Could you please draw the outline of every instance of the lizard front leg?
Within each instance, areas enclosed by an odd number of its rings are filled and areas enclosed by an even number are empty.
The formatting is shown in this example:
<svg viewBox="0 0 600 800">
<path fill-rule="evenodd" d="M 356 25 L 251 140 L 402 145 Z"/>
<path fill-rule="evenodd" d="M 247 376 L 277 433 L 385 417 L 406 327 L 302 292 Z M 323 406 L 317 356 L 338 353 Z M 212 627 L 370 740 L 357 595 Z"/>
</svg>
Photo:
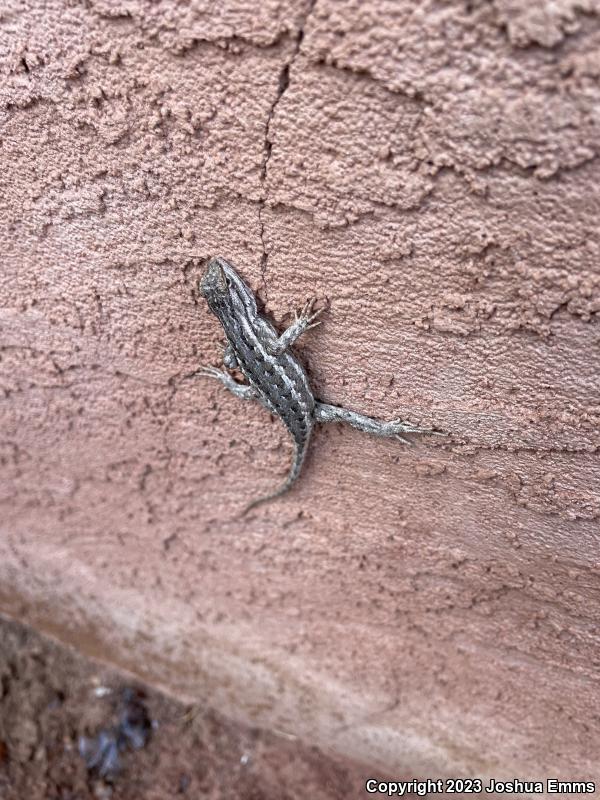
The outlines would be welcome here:
<svg viewBox="0 0 600 800">
<path fill-rule="evenodd" d="M 224 351 L 223 358 L 223 362 L 226 367 L 230 369 L 237 369 L 239 365 L 238 364 L 237 358 L 230 344 L 227 344 Z"/>
<path fill-rule="evenodd" d="M 213 367 L 207 366 L 201 368 L 194 373 L 194 375 L 201 375 L 215 378 L 221 382 L 226 388 L 236 396 L 242 399 L 251 400 L 259 398 L 253 387 L 237 383 L 230 375 L 222 370 Z"/>
<path fill-rule="evenodd" d="M 316 322 L 314 320 L 323 312 L 323 308 L 318 309 L 314 312 L 313 308 L 316 298 L 310 298 L 301 310 L 295 312 L 295 320 L 278 338 L 270 342 L 264 344 L 271 355 L 280 355 L 286 351 L 305 331 L 320 324 L 320 321 Z"/>
<path fill-rule="evenodd" d="M 382 421 L 339 407 L 323 403 L 317 401 L 315 406 L 314 417 L 317 422 L 344 422 L 360 430 L 374 435 L 391 438 L 395 438 L 407 444 L 412 443 L 403 437 L 401 433 L 413 433 L 437 435 L 444 435 L 429 429 L 419 428 L 401 420 Z"/>
</svg>

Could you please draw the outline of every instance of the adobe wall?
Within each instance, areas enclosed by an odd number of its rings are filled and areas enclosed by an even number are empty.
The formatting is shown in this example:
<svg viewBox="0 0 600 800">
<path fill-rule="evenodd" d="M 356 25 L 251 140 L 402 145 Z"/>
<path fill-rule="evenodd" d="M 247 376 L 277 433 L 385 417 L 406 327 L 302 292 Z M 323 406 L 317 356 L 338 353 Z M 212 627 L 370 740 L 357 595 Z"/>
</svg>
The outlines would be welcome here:
<svg viewBox="0 0 600 800">
<path fill-rule="evenodd" d="M 226 714 L 316 742 L 396 775 L 598 779 L 598 620 L 600 616 L 600 266 L 600 164 L 598 154 L 600 10 L 595 2 L 414 2 L 396 0 L 183 4 L 118 0 L 48 2 L 42 18 L 33 1 L 10 0 L 0 16 L 2 74 L 0 147 L 1 463 L 0 609 L 187 699 L 219 706 Z M 258 405 L 241 403 L 212 381 L 184 377 L 202 363 L 220 365 L 223 335 L 196 288 L 206 257 L 220 253 L 237 265 L 278 324 L 310 294 L 330 300 L 330 310 L 299 346 L 318 398 L 373 415 L 435 425 L 449 437 L 419 439 L 412 448 L 333 425 L 317 430 L 301 479 L 290 494 L 240 519 L 244 504 L 282 481 L 292 452 L 283 427 Z"/>
</svg>

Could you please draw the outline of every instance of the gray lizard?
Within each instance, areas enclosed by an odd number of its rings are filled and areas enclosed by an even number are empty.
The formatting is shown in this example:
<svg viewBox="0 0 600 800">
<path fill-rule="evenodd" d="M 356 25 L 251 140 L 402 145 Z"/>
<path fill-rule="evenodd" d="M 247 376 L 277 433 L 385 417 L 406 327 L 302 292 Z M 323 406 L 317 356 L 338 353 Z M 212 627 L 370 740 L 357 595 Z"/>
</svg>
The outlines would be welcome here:
<svg viewBox="0 0 600 800">
<path fill-rule="evenodd" d="M 257 400 L 271 412 L 280 418 L 290 433 L 295 447 L 293 462 L 286 481 L 275 492 L 255 500 L 246 507 L 246 511 L 287 491 L 299 475 L 315 423 L 345 422 L 362 431 L 384 437 L 393 437 L 409 444 L 400 434 L 407 433 L 435 434 L 435 431 L 419 428 L 400 420 L 382 421 L 339 407 L 319 402 L 314 396 L 305 371 L 290 348 L 302 333 L 320 323 L 316 319 L 323 309 L 314 310 L 314 299 L 308 301 L 290 326 L 280 335 L 258 311 L 255 296 L 230 263 L 220 256 L 210 260 L 200 283 L 200 291 L 219 320 L 228 340 L 223 359 L 224 365 L 230 369 L 240 369 L 248 384 L 239 384 L 228 372 L 209 366 L 202 367 L 195 373 L 216 378 L 229 390 L 239 398 Z"/>
</svg>

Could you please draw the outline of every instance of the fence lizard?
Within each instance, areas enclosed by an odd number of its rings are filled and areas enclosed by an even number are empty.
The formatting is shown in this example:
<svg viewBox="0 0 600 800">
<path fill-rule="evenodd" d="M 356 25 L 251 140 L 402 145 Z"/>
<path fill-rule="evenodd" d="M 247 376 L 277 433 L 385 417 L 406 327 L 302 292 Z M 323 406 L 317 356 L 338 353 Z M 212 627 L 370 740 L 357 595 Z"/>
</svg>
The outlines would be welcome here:
<svg viewBox="0 0 600 800">
<path fill-rule="evenodd" d="M 309 300 L 300 312 L 295 314 L 295 320 L 280 336 L 268 321 L 259 314 L 254 293 L 244 282 L 230 263 L 220 256 L 210 260 L 200 283 L 200 291 L 221 323 L 228 341 L 222 362 L 229 369 L 240 369 L 248 384 L 240 384 L 227 372 L 208 365 L 193 373 L 217 378 L 230 391 L 239 398 L 256 400 L 281 419 L 292 437 L 295 448 L 293 462 L 286 481 L 275 492 L 255 500 L 246 507 L 245 512 L 262 502 L 275 498 L 288 490 L 299 475 L 315 423 L 345 422 L 358 429 L 378 436 L 395 438 L 408 444 L 402 433 L 420 433 L 433 434 L 437 432 L 416 427 L 400 420 L 382 421 L 339 407 L 320 402 L 315 399 L 305 371 L 290 349 L 301 334 L 320 323 L 316 320 L 323 309 L 314 310 L 314 299 Z"/>
</svg>

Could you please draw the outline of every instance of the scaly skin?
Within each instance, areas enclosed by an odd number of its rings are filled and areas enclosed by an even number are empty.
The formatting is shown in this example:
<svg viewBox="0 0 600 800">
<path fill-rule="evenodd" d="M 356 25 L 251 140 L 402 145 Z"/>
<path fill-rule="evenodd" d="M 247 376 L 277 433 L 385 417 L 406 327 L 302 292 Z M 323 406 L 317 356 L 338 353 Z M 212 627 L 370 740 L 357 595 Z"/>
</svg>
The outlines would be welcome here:
<svg viewBox="0 0 600 800">
<path fill-rule="evenodd" d="M 295 450 L 292 466 L 285 482 L 276 491 L 249 504 L 245 511 L 286 492 L 299 475 L 315 422 L 343 421 L 361 430 L 383 437 L 393 437 L 407 443 L 401 433 L 436 433 L 397 420 L 385 422 L 315 400 L 306 373 L 290 349 L 293 344 L 304 331 L 319 324 L 316 319 L 323 309 L 313 310 L 314 300 L 309 300 L 290 326 L 280 336 L 266 319 L 259 314 L 254 294 L 237 273 L 231 264 L 219 256 L 210 260 L 200 283 L 200 291 L 206 299 L 211 310 L 219 319 L 228 340 L 223 363 L 230 369 L 239 368 L 248 384 L 239 384 L 228 373 L 213 367 L 203 367 L 197 373 L 218 379 L 234 394 L 243 399 L 256 399 L 281 419 L 293 439 Z"/>
</svg>

